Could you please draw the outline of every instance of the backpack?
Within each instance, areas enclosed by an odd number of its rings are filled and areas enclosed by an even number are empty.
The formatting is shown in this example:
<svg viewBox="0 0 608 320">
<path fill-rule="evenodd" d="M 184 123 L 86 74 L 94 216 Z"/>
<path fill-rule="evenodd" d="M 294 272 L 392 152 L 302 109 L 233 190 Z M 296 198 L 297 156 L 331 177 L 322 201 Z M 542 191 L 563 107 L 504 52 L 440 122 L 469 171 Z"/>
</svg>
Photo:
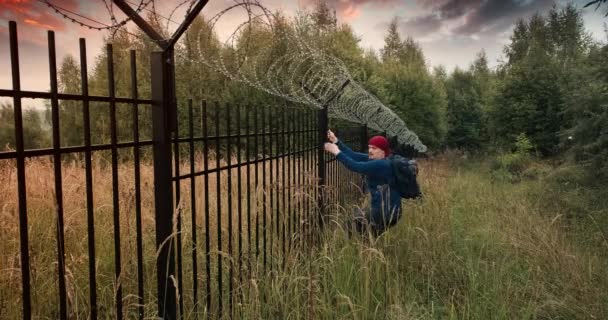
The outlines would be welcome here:
<svg viewBox="0 0 608 320">
<path fill-rule="evenodd" d="M 418 170 L 416 160 L 406 158 L 395 154 L 388 157 L 389 162 L 390 161 L 393 173 L 393 177 L 391 187 L 397 189 L 401 197 L 407 199 L 415 199 L 422 196 L 419 185 L 417 181 L 417 176 Z"/>
</svg>

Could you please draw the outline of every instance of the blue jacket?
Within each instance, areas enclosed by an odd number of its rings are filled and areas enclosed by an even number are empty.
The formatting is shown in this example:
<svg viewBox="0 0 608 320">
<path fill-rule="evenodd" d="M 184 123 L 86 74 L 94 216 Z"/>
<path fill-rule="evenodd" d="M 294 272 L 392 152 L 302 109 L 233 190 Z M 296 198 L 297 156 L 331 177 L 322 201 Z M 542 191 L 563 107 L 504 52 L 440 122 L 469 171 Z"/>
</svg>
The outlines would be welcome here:
<svg viewBox="0 0 608 320">
<path fill-rule="evenodd" d="M 393 177 L 392 169 L 390 161 L 386 159 L 378 160 L 370 160 L 368 154 L 355 152 L 339 140 L 337 144 L 341 152 L 337 155 L 337 159 L 346 167 L 350 170 L 366 176 L 367 188 L 371 195 L 370 222 L 377 225 L 387 224 L 394 224 L 400 218 L 401 212 L 400 208 L 401 204 L 401 198 L 397 190 L 391 190 L 388 185 Z"/>
</svg>

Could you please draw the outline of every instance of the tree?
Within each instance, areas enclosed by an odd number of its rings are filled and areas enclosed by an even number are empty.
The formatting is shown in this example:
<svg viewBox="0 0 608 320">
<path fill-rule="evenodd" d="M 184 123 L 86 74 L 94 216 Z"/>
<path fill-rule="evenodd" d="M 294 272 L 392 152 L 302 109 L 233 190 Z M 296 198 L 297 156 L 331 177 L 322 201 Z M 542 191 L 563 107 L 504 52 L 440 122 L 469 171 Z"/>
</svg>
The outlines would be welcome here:
<svg viewBox="0 0 608 320">
<path fill-rule="evenodd" d="M 544 56 L 539 52 L 537 56 L 525 63 L 513 67 L 502 84 L 497 95 L 496 108 L 492 110 L 492 115 L 496 136 L 501 138 L 505 143 L 511 143 L 520 133 L 525 133 L 543 155 L 552 155 L 557 151 L 559 140 L 559 133 L 561 122 L 561 112 L 563 100 L 559 86 L 555 80 L 560 74 L 553 64 L 547 63 L 548 57 Z"/>
<path fill-rule="evenodd" d="M 498 80 L 497 73 L 489 68 L 486 54 L 484 50 L 483 50 L 478 53 L 476 58 L 469 68 L 469 72 L 473 75 L 475 90 L 479 97 L 478 101 L 480 109 L 480 137 L 480 146 L 490 147 L 490 142 L 497 140 L 492 138 L 492 130 L 491 126 L 490 115 L 495 105 L 495 100 Z"/>
<path fill-rule="evenodd" d="M 335 30 L 337 27 L 337 20 L 335 10 L 332 13 L 332 11 L 325 1 L 319 1 L 316 5 L 311 15 L 313 22 L 317 27 L 318 32 L 329 32 Z"/>
<path fill-rule="evenodd" d="M 84 145 L 84 140 L 82 103 L 77 101 L 68 101 L 64 100 L 59 103 L 60 138 L 62 146 L 69 146 Z M 74 57 L 68 54 L 62 61 L 58 74 L 58 90 L 60 93 L 73 94 L 81 94 L 81 81 L 80 68 Z M 48 106 L 47 111 L 50 115 L 50 106 Z"/>
<path fill-rule="evenodd" d="M 50 147 L 50 138 L 49 125 L 45 123 L 42 111 L 31 108 L 22 108 L 23 135 L 24 149 L 36 149 L 44 147 Z M 13 151 L 16 147 L 14 117 L 14 109 L 12 105 L 7 103 L 0 103 L 0 150 L 8 149 Z"/>
<path fill-rule="evenodd" d="M 580 80 L 579 67 L 585 57 L 590 41 L 583 27 L 581 15 L 572 4 L 559 9 L 554 6 L 546 17 L 536 14 L 527 21 L 519 21 L 515 27 L 510 45 L 504 49 L 508 59 L 503 67 L 504 77 L 498 90 L 495 108 L 492 112 L 493 125 L 496 136 L 508 143 L 521 133 L 525 133 L 544 156 L 556 154 L 560 149 L 560 138 L 562 131 L 570 127 L 572 119 L 565 116 L 566 103 L 571 99 L 567 97 Z"/>
<path fill-rule="evenodd" d="M 430 148 L 438 148 L 442 146 L 446 132 L 446 109 L 447 101 L 445 93 L 440 87 L 436 86 L 435 81 L 425 69 L 412 69 L 403 64 L 387 63 L 382 65 L 383 94 L 379 96 L 384 103 L 392 108 L 404 121 L 410 130 L 416 133 L 423 142 Z"/>
<path fill-rule="evenodd" d="M 0 106 L 0 150 L 11 149 L 15 149 L 15 137 L 14 120 L 13 105 L 6 103 L 1 103 Z"/>
<path fill-rule="evenodd" d="M 448 129 L 446 139 L 446 143 L 449 147 L 463 149 L 472 150 L 479 149 L 481 145 L 482 123 L 482 101 L 476 80 L 472 72 L 468 71 L 462 71 L 457 68 L 451 76 L 446 86 L 448 103 L 447 108 L 447 123 Z"/>
<path fill-rule="evenodd" d="M 572 101 L 568 105 L 565 111 L 573 120 L 573 126 L 564 133 L 564 144 L 569 147 L 577 162 L 585 164 L 594 175 L 603 178 L 608 178 L 608 103 L 608 93 L 606 89 L 608 85 L 608 45 L 592 48 L 588 59 L 584 66 L 584 73 L 588 75 L 584 82 L 579 83 L 579 88 L 572 93 Z"/>
<path fill-rule="evenodd" d="M 418 43 L 408 36 L 403 42 L 399 54 L 399 58 L 400 62 L 408 66 L 416 68 L 426 68 L 426 64 L 423 52 Z"/>
<path fill-rule="evenodd" d="M 398 21 L 397 17 L 394 17 L 389 24 L 387 34 L 384 39 L 385 45 L 381 50 L 381 55 L 383 63 L 392 60 L 398 60 L 403 47 L 402 41 L 398 31 Z"/>
</svg>

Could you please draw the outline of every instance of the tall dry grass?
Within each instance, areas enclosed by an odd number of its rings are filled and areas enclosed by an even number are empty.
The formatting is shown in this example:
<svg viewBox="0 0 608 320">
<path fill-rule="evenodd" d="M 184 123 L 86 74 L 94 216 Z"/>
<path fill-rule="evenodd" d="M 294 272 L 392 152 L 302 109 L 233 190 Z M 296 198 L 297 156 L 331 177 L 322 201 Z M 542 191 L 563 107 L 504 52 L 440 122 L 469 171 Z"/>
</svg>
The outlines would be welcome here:
<svg viewBox="0 0 608 320">
<path fill-rule="evenodd" d="M 174 230 L 171 243 L 175 246 L 179 237 L 182 254 L 182 295 L 187 309 L 193 309 L 193 254 L 197 257 L 198 310 L 202 312 L 216 312 L 218 299 L 213 297 L 212 310 L 205 311 L 205 294 L 216 295 L 220 286 L 216 280 L 218 271 L 217 264 L 222 260 L 224 307 L 228 305 L 228 278 L 231 265 L 234 278 L 253 277 L 265 270 L 276 269 L 284 258 L 283 252 L 290 248 L 286 243 L 295 246 L 310 238 L 311 233 L 316 219 L 309 219 L 316 202 L 314 186 L 316 182 L 312 165 L 305 165 L 303 157 L 249 165 L 249 186 L 247 186 L 247 166 L 231 169 L 208 174 L 208 187 L 204 183 L 204 176 L 195 177 L 196 232 L 197 244 L 192 244 L 191 179 L 180 180 L 180 202 L 174 193 L 176 210 L 179 214 L 181 230 Z M 116 280 L 115 267 L 113 200 L 111 166 L 103 155 L 94 158 L 92 169 L 93 182 L 94 234 L 98 307 L 101 317 L 115 318 L 115 294 L 118 287 L 122 287 L 125 315 L 134 316 L 138 307 L 137 288 L 137 265 L 134 166 L 132 162 L 121 163 L 118 168 L 121 274 Z M 32 313 L 37 316 L 54 318 L 58 316 L 57 221 L 53 161 L 49 158 L 38 158 L 26 161 L 26 175 L 29 251 L 31 270 Z M 70 159 L 62 163 L 67 296 L 69 313 L 71 318 L 86 318 L 89 311 L 89 264 L 85 171 L 82 161 Z M 21 312 L 21 279 L 16 168 L 13 161 L 1 161 L 0 168 L 1 235 L 0 239 L 0 315 L 18 316 Z M 154 316 L 156 307 L 156 249 L 154 207 L 153 166 L 143 162 L 139 168 L 141 176 L 141 215 L 143 247 L 146 315 Z M 206 289 L 207 275 L 204 268 L 207 261 L 212 265 L 210 279 L 213 292 L 199 293 Z M 195 163 L 196 171 L 203 170 L 203 157 L 197 153 Z M 180 164 L 180 174 L 190 173 L 190 163 Z M 212 153 L 209 158 L 209 169 L 215 168 L 217 164 Z M 205 205 L 209 206 L 209 221 L 205 221 Z M 232 251 L 228 245 L 230 230 L 232 237 Z M 228 211 L 232 210 L 232 225 L 229 224 Z M 263 263 L 264 247 L 267 253 L 265 269 Z M 209 238 L 209 256 L 207 252 L 206 234 Z M 241 195 L 238 194 L 239 178 L 241 182 Z M 218 230 L 223 238 L 218 245 Z M 228 164 L 222 158 L 220 168 Z M 292 178 L 283 180 L 284 172 Z M 265 226 L 263 211 L 266 205 Z M 256 167 L 258 179 L 254 180 Z"/>
<path fill-rule="evenodd" d="M 273 273 L 264 273 L 259 260 L 234 266 L 245 275 L 243 285 L 235 285 L 234 318 L 243 319 L 601 319 L 608 318 L 608 277 L 605 271 L 608 266 L 606 255 L 578 241 L 575 234 L 565 232 L 567 222 L 537 199 L 538 192 L 542 192 L 542 182 L 528 181 L 514 184 L 497 181 L 482 167 L 453 165 L 447 158 L 421 162 L 421 181 L 425 195 L 424 200 L 404 203 L 404 215 L 399 223 L 377 239 L 351 234 L 341 226 L 347 209 L 331 205 L 334 220 L 329 223 L 320 245 L 309 250 L 295 250 L 287 257 L 282 256 L 282 247 L 273 247 Z M 56 259 L 51 162 L 38 161 L 27 163 L 35 174 L 27 176 L 31 243 L 33 296 L 36 314 L 44 318 L 56 318 Z M 72 318 L 86 318 L 88 293 L 86 237 L 86 216 L 83 202 L 75 200 L 83 194 L 81 164 L 66 163 L 64 169 L 66 199 L 74 199 L 66 208 L 68 288 Z M 15 200 L 15 174 L 11 164 L 4 162 L 1 169 L 2 214 L 0 291 L 3 317 L 16 318 L 20 312 L 19 289 L 18 231 Z M 112 214 L 108 165 L 96 161 L 95 172 L 96 241 L 100 305 L 104 306 L 104 317 L 112 318 L 114 284 Z M 136 288 L 132 196 L 127 187 L 132 182 L 130 164 L 121 166 L 121 228 L 124 275 L 121 279 L 128 318 L 133 317 Z M 146 278 L 146 316 L 154 317 L 155 300 L 153 199 L 150 167 L 142 166 L 142 189 L 145 212 L 143 216 Z M 204 296 L 198 295 L 199 315 L 193 313 L 192 280 L 184 275 L 182 297 L 185 302 L 185 319 L 192 319 L 217 310 L 218 282 L 211 283 L 213 304 L 211 310 L 205 310 Z M 183 202 L 182 233 L 184 256 L 190 257 L 190 218 L 189 207 Z M 313 206 L 315 190 L 303 183 L 285 188 L 292 199 L 308 199 Z M 205 262 L 203 239 L 204 216 L 197 215 L 199 265 Z M 213 242 L 211 260 L 214 280 L 218 260 L 217 243 Z M 272 191 L 257 188 L 255 206 L 259 217 L 261 196 Z M 211 207 L 217 193 L 212 173 L 209 190 Z M 206 280 L 204 269 L 199 268 L 199 290 L 205 290 Z M 182 183 L 182 199 L 189 199 L 189 180 Z M 228 272 L 228 262 L 236 259 L 222 254 L 223 271 Z M 221 176 L 220 195 L 227 194 L 226 177 Z M 184 274 L 191 275 L 190 258 L 184 258 Z M 197 208 L 203 208 L 204 198 L 197 192 Z M 214 233 L 216 217 L 212 216 L 210 223 Z M 202 179 L 197 179 L 197 190 L 202 190 Z M 221 228 L 227 232 L 227 226 L 223 217 Z M 223 282 L 223 291 L 226 298 L 227 283 Z M 285 269 L 277 267 L 285 260 Z"/>
</svg>

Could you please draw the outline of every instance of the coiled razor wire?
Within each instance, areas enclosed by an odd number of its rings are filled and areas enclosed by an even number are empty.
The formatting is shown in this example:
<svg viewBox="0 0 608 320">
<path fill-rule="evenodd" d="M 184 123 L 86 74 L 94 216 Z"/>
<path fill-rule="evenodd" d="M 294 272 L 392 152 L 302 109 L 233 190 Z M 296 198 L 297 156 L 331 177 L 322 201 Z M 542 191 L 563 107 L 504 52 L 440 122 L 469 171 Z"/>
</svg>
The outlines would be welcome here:
<svg viewBox="0 0 608 320">
<path fill-rule="evenodd" d="M 410 145 L 422 153 L 428 149 L 419 139 L 417 135 L 408 128 L 402 119 L 354 80 L 344 63 L 339 59 L 326 53 L 313 44 L 314 34 L 305 26 L 290 26 L 279 17 L 272 14 L 256 0 L 237 0 L 234 4 L 219 12 L 208 21 L 209 28 L 201 28 L 195 40 L 199 56 L 203 64 L 221 73 L 230 79 L 243 83 L 275 96 L 294 102 L 320 109 L 327 107 L 329 116 L 366 125 L 372 129 L 385 132 L 390 136 L 395 136 L 400 143 Z M 227 13 L 238 9 L 245 10 L 246 16 L 245 21 L 238 25 L 221 47 L 220 41 L 215 38 L 213 30 L 218 21 Z"/>
</svg>

